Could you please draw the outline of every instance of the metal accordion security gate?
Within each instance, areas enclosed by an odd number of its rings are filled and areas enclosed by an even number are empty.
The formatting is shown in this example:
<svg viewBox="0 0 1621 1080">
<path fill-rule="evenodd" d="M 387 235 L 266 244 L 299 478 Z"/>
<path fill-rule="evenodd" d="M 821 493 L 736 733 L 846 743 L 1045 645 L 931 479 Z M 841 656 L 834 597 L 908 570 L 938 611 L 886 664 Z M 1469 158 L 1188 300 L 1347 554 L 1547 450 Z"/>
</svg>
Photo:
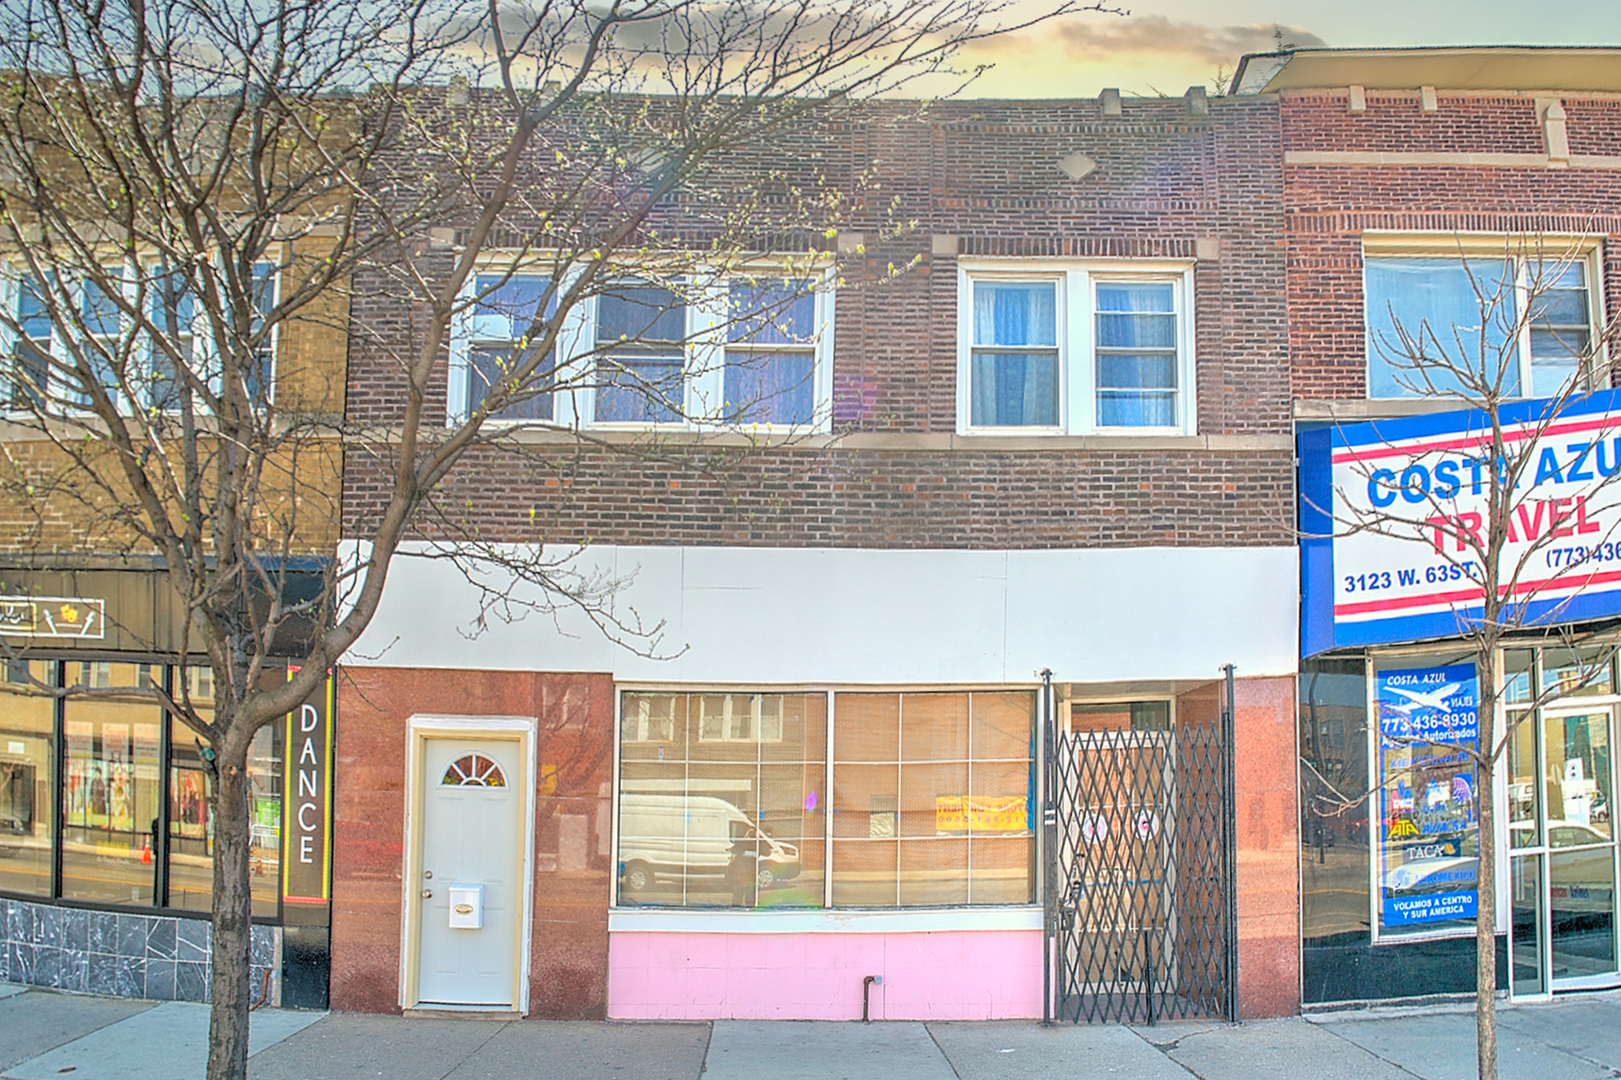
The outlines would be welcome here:
<svg viewBox="0 0 1621 1080">
<path fill-rule="evenodd" d="M 1236 1019 L 1236 970 L 1232 798 L 1232 673 L 1229 667 L 1220 710 L 1203 721 L 1182 717 L 1162 730 L 1101 730 L 1073 732 L 1052 725 L 1052 692 L 1046 693 L 1045 824 L 1048 1017 L 1061 1021 L 1153 1024 L 1161 1019 L 1194 1017 Z"/>
</svg>

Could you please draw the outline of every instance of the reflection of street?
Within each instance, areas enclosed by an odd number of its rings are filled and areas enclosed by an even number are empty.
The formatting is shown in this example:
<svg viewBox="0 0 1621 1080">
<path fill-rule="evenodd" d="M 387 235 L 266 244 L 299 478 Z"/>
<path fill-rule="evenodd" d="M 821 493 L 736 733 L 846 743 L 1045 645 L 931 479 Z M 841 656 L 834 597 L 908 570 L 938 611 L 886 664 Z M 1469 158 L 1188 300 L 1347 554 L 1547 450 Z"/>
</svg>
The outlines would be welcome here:
<svg viewBox="0 0 1621 1080">
<path fill-rule="evenodd" d="M 1366 847 L 1360 851 L 1329 848 L 1322 853 L 1322 862 L 1316 849 L 1310 847 L 1302 852 L 1302 881 L 1309 921 L 1304 928 L 1306 938 L 1316 938 L 1351 932 L 1368 933 L 1370 915 L 1368 866 Z"/>
</svg>

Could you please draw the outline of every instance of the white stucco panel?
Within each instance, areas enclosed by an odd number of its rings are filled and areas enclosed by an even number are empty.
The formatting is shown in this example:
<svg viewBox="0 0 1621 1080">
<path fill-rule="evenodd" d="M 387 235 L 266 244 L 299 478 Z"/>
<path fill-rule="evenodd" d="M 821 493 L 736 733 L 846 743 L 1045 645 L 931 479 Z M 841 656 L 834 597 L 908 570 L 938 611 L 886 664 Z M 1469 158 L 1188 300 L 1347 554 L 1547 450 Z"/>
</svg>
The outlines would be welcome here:
<svg viewBox="0 0 1621 1080">
<path fill-rule="evenodd" d="M 495 608 L 479 628 L 479 591 L 446 560 L 397 558 L 375 621 L 344 661 L 350 665 L 609 672 L 622 681 L 753 684 L 1027 683 L 1045 666 L 1061 681 L 1210 678 L 1227 661 L 1248 676 L 1290 674 L 1296 666 L 1297 555 L 1294 548 L 1160 548 L 1048 551 L 985 551 L 634 547 L 592 547 L 576 562 L 584 574 L 622 582 L 610 603 L 621 622 L 662 629 L 648 657 L 616 643 L 581 612 L 566 603 L 550 612 Z"/>
</svg>

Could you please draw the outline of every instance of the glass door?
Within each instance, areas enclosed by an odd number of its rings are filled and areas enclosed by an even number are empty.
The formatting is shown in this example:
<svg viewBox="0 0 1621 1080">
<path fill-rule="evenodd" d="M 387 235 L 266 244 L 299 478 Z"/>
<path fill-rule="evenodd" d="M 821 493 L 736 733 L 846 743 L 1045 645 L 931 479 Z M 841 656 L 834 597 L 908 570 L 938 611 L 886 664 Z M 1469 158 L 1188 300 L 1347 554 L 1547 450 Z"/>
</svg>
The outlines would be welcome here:
<svg viewBox="0 0 1621 1080">
<path fill-rule="evenodd" d="M 1617 849 L 1613 824 L 1614 759 L 1613 755 L 1614 707 L 1544 711 L 1525 718 L 1516 731 L 1509 753 L 1509 786 L 1512 991 L 1519 996 L 1546 994 L 1554 991 L 1616 985 L 1619 981 L 1616 905 Z"/>
</svg>

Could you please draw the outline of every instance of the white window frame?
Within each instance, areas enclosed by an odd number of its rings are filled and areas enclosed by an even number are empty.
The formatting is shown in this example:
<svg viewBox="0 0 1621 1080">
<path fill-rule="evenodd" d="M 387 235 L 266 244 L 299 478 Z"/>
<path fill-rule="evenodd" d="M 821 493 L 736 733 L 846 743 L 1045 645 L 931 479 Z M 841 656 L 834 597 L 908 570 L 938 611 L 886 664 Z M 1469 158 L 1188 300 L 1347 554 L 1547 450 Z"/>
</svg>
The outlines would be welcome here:
<svg viewBox="0 0 1621 1080">
<path fill-rule="evenodd" d="M 136 408 L 144 410 L 152 408 L 150 375 L 154 372 L 155 350 L 148 344 L 141 349 L 136 361 L 140 364 L 139 378 L 144 387 L 132 400 L 119 389 L 110 388 L 119 411 L 127 416 Z M 4 375 L 0 380 L 0 415 L 31 415 L 28 410 L 14 408 L 10 405 L 13 383 L 11 368 L 18 336 L 7 327 L 0 327 L 0 353 Z M 13 263 L 0 267 L 0 303 L 15 319 L 27 270 Z M 59 385 L 63 377 L 55 374 L 41 392 L 48 406 L 54 393 L 58 405 L 46 411 L 61 416 L 82 416 L 88 412 L 88 406 L 65 404 L 67 389 Z M 280 325 L 272 326 L 267 347 L 271 358 L 266 387 L 266 406 L 274 404 L 276 390 Z M 194 302 L 191 335 L 192 363 L 206 359 L 207 339 L 203 324 L 205 317 Z M 123 297 L 131 306 L 136 302 L 137 282 L 134 266 L 125 262 L 120 268 Z M 279 300 L 283 267 L 268 259 L 255 266 L 270 268 L 271 292 L 269 303 L 271 310 Z M 62 329 L 53 322 L 48 353 L 53 360 L 65 363 L 69 359 L 62 337 Z M 115 346 L 134 329 L 129 314 L 121 312 L 118 336 L 111 340 Z M 76 306 L 83 304 L 83 283 L 68 282 L 68 296 Z M 150 275 L 156 272 L 157 263 L 143 260 L 139 272 Z M 214 392 L 220 391 L 218 374 L 209 381 Z"/>
<path fill-rule="evenodd" d="M 1529 265 L 1540 252 L 1543 261 L 1579 263 L 1583 268 L 1589 323 L 1589 342 L 1598 340 L 1600 328 L 1605 325 L 1602 253 L 1600 240 L 1588 237 L 1518 234 L 1399 233 L 1370 231 L 1363 234 L 1361 275 L 1364 351 L 1365 399 L 1384 402 L 1424 400 L 1421 395 L 1372 396 L 1375 353 L 1368 308 L 1367 267 L 1368 259 L 1512 259 L 1515 263 L 1516 285 L 1516 313 L 1525 311 L 1529 296 Z M 1538 392 L 1533 383 L 1530 322 L 1522 326 L 1516 345 L 1521 400 L 1553 395 Z M 1586 371 L 1589 389 L 1596 390 L 1608 387 L 1608 363 L 1598 362 Z M 1444 330 L 1438 330 L 1444 344 L 1448 343 Z"/>
<path fill-rule="evenodd" d="M 706 275 L 703 286 L 691 288 L 692 300 L 686 306 L 682 416 L 671 422 L 596 422 L 594 380 L 598 299 L 592 295 L 564 314 L 557 338 L 556 381 L 561 388 L 553 392 L 551 420 L 489 418 L 485 424 L 510 427 L 566 428 L 581 427 L 612 431 L 743 431 L 760 434 L 813 434 L 831 431 L 835 296 L 833 267 L 819 262 L 801 271 L 776 265 L 745 266 L 726 274 Z M 813 339 L 813 415 L 806 424 L 734 423 L 718 418 L 725 400 L 725 356 L 730 284 L 740 278 L 813 281 L 816 330 Z M 503 339 L 483 333 L 473 309 L 477 277 L 511 272 L 513 277 L 547 277 L 542 267 L 512 271 L 511 262 L 493 258 L 471 273 L 460 297 L 461 312 L 454 322 L 447 374 L 446 426 L 461 424 L 469 414 L 467 387 L 473 346 Z M 557 291 L 566 292 L 570 282 L 566 276 Z M 625 279 L 635 279 L 634 269 L 626 269 Z"/>
<path fill-rule="evenodd" d="M 1105 435 L 1159 437 L 1197 434 L 1197 400 L 1194 313 L 1194 262 L 1190 260 L 1007 258 L 976 258 L 959 260 L 957 316 L 957 431 L 958 435 L 1025 436 Z M 986 280 L 1016 282 L 1053 281 L 1057 287 L 1057 329 L 1059 380 L 1057 423 L 1050 426 L 977 426 L 972 423 L 973 283 Z M 1105 282 L 1173 284 L 1173 307 L 1176 318 L 1177 423 L 1165 426 L 1103 426 L 1097 423 L 1096 365 L 1096 285 Z"/>
</svg>

